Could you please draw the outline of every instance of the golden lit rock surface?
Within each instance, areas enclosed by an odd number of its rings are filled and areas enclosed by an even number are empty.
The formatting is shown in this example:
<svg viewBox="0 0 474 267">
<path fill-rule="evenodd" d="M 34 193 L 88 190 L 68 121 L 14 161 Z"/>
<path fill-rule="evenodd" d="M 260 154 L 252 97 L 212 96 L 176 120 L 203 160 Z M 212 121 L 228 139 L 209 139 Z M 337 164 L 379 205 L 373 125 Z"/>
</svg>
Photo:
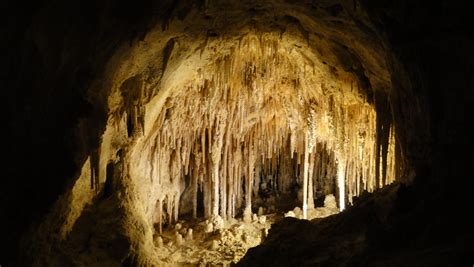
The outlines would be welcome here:
<svg viewBox="0 0 474 267">
<path fill-rule="evenodd" d="M 62 263 L 65 258 L 75 264 L 90 266 L 125 262 L 143 265 L 181 264 L 203 262 L 219 263 L 218 256 L 190 256 L 181 248 L 177 256 L 172 256 L 175 246 L 190 246 L 191 253 L 202 239 L 217 231 L 224 236 L 200 245 L 222 255 L 222 242 L 236 242 L 226 237 L 229 230 L 223 227 L 235 218 L 244 219 L 235 225 L 253 229 L 244 237 L 245 249 L 258 244 L 251 233 L 269 227 L 270 220 L 254 216 L 260 206 L 283 213 L 297 205 L 302 207 L 302 218 L 324 217 L 338 210 L 320 210 L 314 204 L 315 199 L 334 193 L 340 210 L 352 203 L 352 199 L 365 191 L 370 192 L 394 181 L 400 168 L 395 141 L 395 129 L 387 99 L 391 91 L 391 82 L 385 59 L 389 50 L 383 38 L 375 33 L 363 10 L 345 2 L 329 1 L 313 9 L 284 1 L 271 1 L 259 3 L 235 1 L 205 5 L 200 8 L 185 9 L 184 4 L 148 31 L 140 41 L 120 46 L 109 60 L 102 77 L 92 84 L 88 96 L 93 106 L 106 114 L 106 124 L 98 145 L 91 150 L 75 183 L 57 203 L 33 239 L 45 243 L 51 233 L 58 231 L 53 242 L 39 249 L 44 262 Z M 204 219 L 212 220 L 212 226 L 205 225 L 190 238 L 173 227 L 184 218 L 197 226 Z M 87 122 L 79 122 L 77 128 L 79 139 L 87 140 Z M 56 257 L 47 252 L 49 246 L 61 252 L 62 257 Z"/>
</svg>

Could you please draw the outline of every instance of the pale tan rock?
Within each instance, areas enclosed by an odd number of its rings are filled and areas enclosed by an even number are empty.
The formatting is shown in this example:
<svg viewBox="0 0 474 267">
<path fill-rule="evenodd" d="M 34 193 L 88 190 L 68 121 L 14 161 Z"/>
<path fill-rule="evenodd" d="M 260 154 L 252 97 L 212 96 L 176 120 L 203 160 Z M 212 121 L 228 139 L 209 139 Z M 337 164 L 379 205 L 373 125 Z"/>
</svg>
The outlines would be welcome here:
<svg viewBox="0 0 474 267">
<path fill-rule="evenodd" d="M 295 207 L 293 210 L 294 213 L 296 218 L 300 218 L 302 215 L 302 211 L 300 207 Z"/>
<path fill-rule="evenodd" d="M 212 217 L 211 221 L 213 225 L 213 228 L 214 230 L 221 229 L 223 228 L 225 224 L 224 221 L 221 216 L 217 215 L 216 215 Z"/>
<path fill-rule="evenodd" d="M 332 208 L 337 209 L 337 205 L 335 196 L 331 194 L 330 195 L 326 195 L 324 201 L 324 207 L 328 208 Z"/>
<path fill-rule="evenodd" d="M 252 222 L 258 222 L 258 215 L 256 214 L 252 214 Z"/>
<path fill-rule="evenodd" d="M 294 212 L 292 211 L 288 211 L 290 212 L 285 213 L 285 217 L 291 217 L 296 218 L 296 216 Z"/>
<path fill-rule="evenodd" d="M 177 232 L 175 234 L 175 242 L 177 246 L 179 246 L 183 244 L 184 242 L 182 235 Z"/>
<path fill-rule="evenodd" d="M 163 247 L 163 240 L 161 236 L 158 236 L 156 239 L 156 245 L 159 247 Z"/>
<path fill-rule="evenodd" d="M 216 240 L 212 240 L 212 241 L 211 245 L 210 250 L 213 250 L 214 251 L 218 249 L 219 245 L 218 241 Z"/>
<path fill-rule="evenodd" d="M 258 216 L 260 216 L 264 215 L 264 208 L 263 207 L 259 207 L 258 212 Z"/>
<path fill-rule="evenodd" d="M 213 232 L 214 230 L 214 225 L 210 222 L 208 222 L 205 227 L 205 232 L 208 233 Z"/>
<path fill-rule="evenodd" d="M 186 235 L 186 241 L 192 241 L 193 239 L 193 229 L 189 228 Z"/>
</svg>

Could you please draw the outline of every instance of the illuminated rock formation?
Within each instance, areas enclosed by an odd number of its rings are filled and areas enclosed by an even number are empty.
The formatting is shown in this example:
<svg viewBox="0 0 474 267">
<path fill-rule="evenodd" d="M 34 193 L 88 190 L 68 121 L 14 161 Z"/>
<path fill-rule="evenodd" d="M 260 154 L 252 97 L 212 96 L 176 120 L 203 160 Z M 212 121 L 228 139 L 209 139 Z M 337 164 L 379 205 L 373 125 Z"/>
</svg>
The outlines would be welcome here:
<svg viewBox="0 0 474 267">
<path fill-rule="evenodd" d="M 107 4 L 98 3 L 97 15 L 83 16 L 81 8 L 57 7 L 65 13 L 50 18 L 53 7 L 41 9 L 32 20 L 33 25 L 25 39 L 25 55 L 10 60 L 19 64 L 20 73 L 32 73 L 26 66 L 30 57 L 39 73 L 15 81 L 33 92 L 42 89 L 35 112 L 25 108 L 22 119 L 34 118 L 40 121 L 28 135 L 35 136 L 39 149 L 30 148 L 28 144 L 17 156 L 32 158 L 39 173 L 62 158 L 70 164 L 61 171 L 37 174 L 54 177 L 31 184 L 39 187 L 35 200 L 41 200 L 41 190 L 52 190 L 41 215 L 21 215 L 42 218 L 24 236 L 21 247 L 25 255 L 25 265 L 144 265 L 176 264 L 221 263 L 218 259 L 226 255 L 224 262 L 238 261 L 249 247 L 258 245 L 267 235 L 270 224 L 284 216 L 308 219 L 327 217 L 354 205 L 355 199 L 397 181 L 409 183 L 427 168 L 431 125 L 424 116 L 430 109 L 428 97 L 416 95 L 426 89 L 417 83 L 416 70 L 407 68 L 393 45 L 395 41 L 387 37 L 365 1 L 239 1 L 217 0 L 213 1 L 159 1 L 149 6 L 122 6 L 123 14 L 109 11 Z M 42 138 L 51 141 L 54 137 L 54 144 L 68 141 L 65 149 L 43 147 Z M 56 121 L 65 123 L 67 130 L 57 130 Z M 41 110 L 52 103 L 47 113 L 44 120 Z M 42 159 L 41 153 L 51 153 L 51 160 Z M 446 183 L 433 181 L 434 187 L 442 188 Z M 93 34 L 80 30 L 89 25 Z M 187 247 L 197 253 L 188 256 Z M 26 188 L 25 195 L 37 190 Z M 63 45 L 71 49 L 55 49 Z M 43 137 L 43 131 L 53 136 Z M 203 248 L 199 255 L 194 249 Z M 82 101 L 74 107 L 75 99 Z"/>
</svg>

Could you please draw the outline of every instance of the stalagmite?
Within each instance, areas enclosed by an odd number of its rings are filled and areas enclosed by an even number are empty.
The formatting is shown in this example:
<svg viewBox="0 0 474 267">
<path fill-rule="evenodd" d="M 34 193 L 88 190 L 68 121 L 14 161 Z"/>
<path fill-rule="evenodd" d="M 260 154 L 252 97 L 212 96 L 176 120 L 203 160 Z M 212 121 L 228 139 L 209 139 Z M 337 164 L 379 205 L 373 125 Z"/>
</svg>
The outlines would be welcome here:
<svg viewBox="0 0 474 267">
<path fill-rule="evenodd" d="M 177 246 L 179 246 L 183 244 L 183 239 L 182 235 L 177 232 L 175 234 L 175 242 Z"/>
<path fill-rule="evenodd" d="M 214 251 L 218 249 L 219 244 L 217 240 L 213 240 L 211 244 L 210 250 Z"/>
<path fill-rule="evenodd" d="M 193 229 L 190 228 L 190 230 L 189 228 L 186 234 L 186 241 L 187 241 L 189 242 L 193 240 Z"/>
<path fill-rule="evenodd" d="M 264 214 L 263 209 L 263 207 L 259 207 L 258 210 L 258 216 L 262 216 Z"/>
<path fill-rule="evenodd" d="M 198 184 L 198 174 L 199 170 L 197 165 L 193 167 L 192 178 L 192 212 L 193 218 L 197 218 L 197 212 Z M 199 152 L 198 153 L 196 148 L 195 157 L 195 162 L 199 162 L 200 161 Z"/>
<path fill-rule="evenodd" d="M 212 232 L 214 229 L 214 227 L 212 223 L 211 222 L 207 222 L 205 229 L 205 232 L 208 233 Z"/>
</svg>

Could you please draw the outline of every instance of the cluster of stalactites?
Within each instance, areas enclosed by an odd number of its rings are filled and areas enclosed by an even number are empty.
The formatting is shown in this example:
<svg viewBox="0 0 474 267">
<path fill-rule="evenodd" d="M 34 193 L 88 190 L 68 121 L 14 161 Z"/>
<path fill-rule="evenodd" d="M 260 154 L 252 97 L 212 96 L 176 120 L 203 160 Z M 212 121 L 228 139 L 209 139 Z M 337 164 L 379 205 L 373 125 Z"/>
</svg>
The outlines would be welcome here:
<svg viewBox="0 0 474 267">
<path fill-rule="evenodd" d="M 340 195 L 350 201 L 364 190 L 371 191 L 393 181 L 395 172 L 393 127 L 391 127 L 387 149 L 378 150 L 376 113 L 372 105 L 362 102 L 346 101 L 344 93 L 337 94 L 325 92 L 323 84 L 315 82 L 313 88 L 308 88 L 300 79 L 317 79 L 307 73 L 303 73 L 296 63 L 279 53 L 278 42 L 249 37 L 243 39 L 230 53 L 221 57 L 205 71 L 200 72 L 197 79 L 184 88 L 174 91 L 167 99 L 156 123 L 154 132 L 147 140 L 150 150 L 147 159 L 151 163 L 150 179 L 157 181 L 163 195 L 159 200 L 159 221 L 166 212 L 170 221 L 178 219 L 180 184 L 186 177 L 192 189 L 192 214 L 197 217 L 198 191 L 203 193 L 204 216 L 220 215 L 225 218 L 233 217 L 244 207 L 244 217 L 251 215 L 252 193 L 263 180 L 276 191 L 286 192 L 294 181 L 304 187 L 304 204 L 308 209 L 314 206 L 313 199 L 323 179 L 335 179 L 343 176 L 343 186 L 339 184 Z M 388 164 L 378 164 L 384 152 Z M 377 179 L 376 171 L 385 174 L 385 179 Z"/>
</svg>

